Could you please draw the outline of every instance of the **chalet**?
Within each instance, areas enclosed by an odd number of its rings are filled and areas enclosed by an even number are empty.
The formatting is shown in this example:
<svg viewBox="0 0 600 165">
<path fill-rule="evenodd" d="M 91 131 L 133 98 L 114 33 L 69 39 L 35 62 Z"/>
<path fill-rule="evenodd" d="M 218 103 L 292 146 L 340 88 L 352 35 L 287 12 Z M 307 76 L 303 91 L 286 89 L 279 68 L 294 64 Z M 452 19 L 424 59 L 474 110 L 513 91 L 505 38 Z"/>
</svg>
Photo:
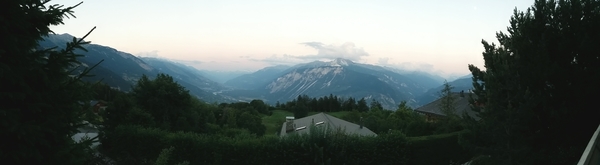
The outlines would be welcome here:
<svg viewBox="0 0 600 165">
<path fill-rule="evenodd" d="M 344 133 L 349 134 L 355 134 L 365 136 L 376 136 L 378 135 L 367 128 L 361 125 L 352 123 L 335 117 L 324 113 L 320 113 L 313 115 L 302 118 L 296 119 L 293 117 L 286 117 L 286 122 L 282 126 L 280 136 L 282 137 L 291 134 L 309 133 L 311 126 L 320 127 L 327 127 L 335 129 L 341 129 Z"/>
<path fill-rule="evenodd" d="M 104 111 L 107 107 L 107 102 L 106 102 L 102 100 L 92 100 L 94 101 L 90 101 L 90 105 L 92 106 L 92 111 L 96 114 L 97 114 L 101 111 Z"/>
<path fill-rule="evenodd" d="M 454 99 L 453 105 L 456 110 L 456 114 L 460 116 L 466 112 L 469 116 L 474 118 L 478 120 L 479 118 L 474 111 L 471 110 L 471 105 L 469 102 L 469 97 L 477 98 L 475 94 L 471 93 L 456 92 L 451 94 Z M 442 103 L 442 98 L 439 99 L 425 105 L 415 109 L 415 112 L 425 115 L 427 121 L 432 122 L 437 121 L 437 120 L 446 116 L 441 110 L 440 107 Z"/>
</svg>

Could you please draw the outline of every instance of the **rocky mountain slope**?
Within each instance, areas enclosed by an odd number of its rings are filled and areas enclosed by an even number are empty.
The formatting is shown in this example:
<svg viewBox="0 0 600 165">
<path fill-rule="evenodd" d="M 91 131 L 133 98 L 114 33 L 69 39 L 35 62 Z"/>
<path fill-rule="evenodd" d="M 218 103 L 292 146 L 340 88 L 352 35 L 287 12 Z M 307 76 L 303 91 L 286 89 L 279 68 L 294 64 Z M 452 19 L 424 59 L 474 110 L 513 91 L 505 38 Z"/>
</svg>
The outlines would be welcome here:
<svg viewBox="0 0 600 165">
<path fill-rule="evenodd" d="M 413 80 L 410 76 L 406 76 L 387 68 L 373 65 L 356 63 L 346 59 L 339 58 L 328 62 L 318 61 L 296 65 L 284 70 L 267 68 L 253 74 L 258 75 L 262 75 L 262 82 L 266 82 L 261 85 L 255 86 L 248 86 L 244 92 L 236 91 L 230 91 L 229 94 L 236 95 L 242 95 L 246 94 L 250 98 L 259 98 L 264 99 L 268 102 L 274 102 L 278 101 L 283 102 L 288 101 L 305 94 L 312 97 L 319 97 L 331 94 L 343 97 L 348 97 L 372 99 L 379 101 L 388 109 L 394 109 L 400 101 L 406 100 L 411 104 L 415 103 L 414 98 L 426 92 L 433 85 L 423 85 L 432 83 L 437 86 L 442 83 L 434 84 L 437 80 L 420 75 L 418 81 Z M 233 80 L 240 82 L 254 80 L 247 77 L 241 76 Z M 265 75 L 265 71 L 272 71 Z M 421 81 L 427 81 L 427 83 L 419 82 Z"/>
</svg>

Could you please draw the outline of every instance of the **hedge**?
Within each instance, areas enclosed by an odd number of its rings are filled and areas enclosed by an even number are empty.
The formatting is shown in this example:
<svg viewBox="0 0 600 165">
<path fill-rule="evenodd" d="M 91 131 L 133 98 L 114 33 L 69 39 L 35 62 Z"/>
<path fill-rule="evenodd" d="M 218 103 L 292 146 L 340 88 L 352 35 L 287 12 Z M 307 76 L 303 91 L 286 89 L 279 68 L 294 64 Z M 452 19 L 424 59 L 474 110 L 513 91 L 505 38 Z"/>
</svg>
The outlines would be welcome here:
<svg viewBox="0 0 600 165">
<path fill-rule="evenodd" d="M 456 164 L 460 163 L 461 164 L 467 161 L 472 158 L 473 154 L 468 151 L 461 146 L 458 142 L 460 135 L 465 133 L 465 131 L 460 131 L 457 132 L 445 134 L 426 136 L 416 137 L 412 137 L 408 138 L 409 144 L 409 150 L 411 151 L 409 155 L 411 158 L 408 162 L 408 164 Z"/>
<path fill-rule="evenodd" d="M 471 157 L 469 153 L 463 151 L 457 141 L 458 133 L 416 138 L 407 138 L 401 133 L 391 133 L 372 137 L 350 136 L 335 131 L 322 129 L 310 129 L 310 134 L 281 137 L 274 136 L 254 137 L 243 136 L 237 137 L 178 132 L 169 132 L 157 129 L 144 128 L 137 126 L 126 126 L 118 126 L 113 133 L 102 142 L 102 146 L 110 157 L 120 164 L 152 164 L 151 160 L 156 160 L 161 150 L 167 148 L 174 147 L 169 159 L 170 162 L 182 162 L 187 161 L 191 164 L 321 164 L 391 164 L 399 165 L 404 164 L 447 164 L 451 161 L 467 161 L 463 158 Z"/>
</svg>

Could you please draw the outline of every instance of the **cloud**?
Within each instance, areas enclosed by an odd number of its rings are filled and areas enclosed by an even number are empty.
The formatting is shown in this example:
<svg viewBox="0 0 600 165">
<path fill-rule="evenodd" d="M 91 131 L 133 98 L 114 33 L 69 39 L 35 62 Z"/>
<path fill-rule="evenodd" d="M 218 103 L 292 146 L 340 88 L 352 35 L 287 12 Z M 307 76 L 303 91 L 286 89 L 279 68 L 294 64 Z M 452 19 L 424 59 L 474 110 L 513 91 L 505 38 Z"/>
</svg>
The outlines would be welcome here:
<svg viewBox="0 0 600 165">
<path fill-rule="evenodd" d="M 468 73 L 452 73 L 435 68 L 433 64 L 421 62 L 409 62 L 395 63 L 391 62 L 392 58 L 386 57 L 382 58 L 379 58 L 377 64 L 377 65 L 389 67 L 398 69 L 402 71 L 407 72 L 418 71 L 428 73 L 433 75 L 437 75 L 449 80 L 453 80 L 462 76 L 466 75 Z"/>
<path fill-rule="evenodd" d="M 388 57 L 384 57 L 386 58 L 379 58 L 378 63 L 378 64 L 383 66 L 387 66 L 389 63 L 390 58 Z"/>
<path fill-rule="evenodd" d="M 405 62 L 399 63 L 390 63 L 391 58 L 387 57 L 383 57 L 385 58 L 379 58 L 377 63 L 378 65 L 390 67 L 402 70 L 409 71 L 422 71 L 424 72 L 435 73 L 440 71 L 436 70 L 432 64 L 426 63 Z"/>
<path fill-rule="evenodd" d="M 354 43 L 348 42 L 341 45 L 326 45 L 322 43 L 318 42 L 305 42 L 300 44 L 311 47 L 317 50 L 317 54 L 300 56 L 298 55 L 287 55 L 289 54 L 277 55 L 275 54 L 265 58 L 260 59 L 254 58 L 250 56 L 238 56 L 242 59 L 246 59 L 250 61 L 261 62 L 266 63 L 270 65 L 295 65 L 301 63 L 305 63 L 317 60 L 333 60 L 337 58 L 343 58 L 348 59 L 354 61 L 360 61 L 362 56 L 368 56 L 369 54 L 361 48 L 357 48 Z"/>
<path fill-rule="evenodd" d="M 305 42 L 300 44 L 311 47 L 317 50 L 317 54 L 313 55 L 293 56 L 296 58 L 308 60 L 316 60 L 325 59 L 332 60 L 338 58 L 343 58 L 348 59 L 354 61 L 358 61 L 364 56 L 370 56 L 363 48 L 359 48 L 355 46 L 355 44 L 351 42 L 347 42 L 341 45 L 334 45 L 332 44 L 328 45 L 318 42 Z"/>
<path fill-rule="evenodd" d="M 262 62 L 267 63 L 273 65 L 294 65 L 299 63 L 306 62 L 305 60 L 299 59 L 294 56 L 288 55 L 287 54 L 279 55 L 277 55 L 275 54 L 263 59 L 259 59 L 249 58 L 247 59 L 251 61 Z"/>
<path fill-rule="evenodd" d="M 194 65 L 198 65 L 203 63 L 202 61 L 194 60 L 173 60 L 172 58 L 172 61 L 180 62 L 181 63 Z"/>
<path fill-rule="evenodd" d="M 156 58 L 159 57 L 158 52 L 160 51 L 156 50 L 152 50 L 154 51 L 146 52 L 140 52 L 136 54 L 137 56 L 146 57 L 152 57 Z"/>
</svg>

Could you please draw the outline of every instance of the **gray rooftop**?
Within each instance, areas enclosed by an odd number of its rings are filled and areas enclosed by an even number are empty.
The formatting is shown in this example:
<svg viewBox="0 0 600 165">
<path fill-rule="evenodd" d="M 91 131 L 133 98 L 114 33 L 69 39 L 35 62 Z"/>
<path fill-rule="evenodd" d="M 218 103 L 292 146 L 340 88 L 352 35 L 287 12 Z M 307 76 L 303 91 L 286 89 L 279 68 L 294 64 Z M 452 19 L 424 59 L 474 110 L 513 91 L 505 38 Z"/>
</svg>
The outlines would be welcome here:
<svg viewBox="0 0 600 165">
<path fill-rule="evenodd" d="M 335 117 L 321 112 L 317 114 L 298 119 L 293 120 L 297 130 L 286 133 L 286 123 L 283 123 L 282 126 L 280 136 L 284 136 L 288 134 L 301 133 L 308 133 L 310 130 L 310 125 L 316 125 L 316 127 L 320 127 L 339 128 L 343 130 L 347 134 L 353 134 L 371 136 L 378 136 L 373 132 L 365 127 L 360 128 L 360 125 L 349 122 Z"/>
<path fill-rule="evenodd" d="M 469 101 L 469 96 L 474 97 L 472 98 L 477 98 L 475 94 L 469 93 L 464 93 L 464 97 L 461 97 L 460 93 L 452 93 L 451 97 L 455 98 L 453 104 L 456 109 L 456 114 L 460 116 L 465 112 L 471 117 L 476 118 L 474 119 L 479 119 L 479 118 L 476 114 L 476 112 L 472 111 L 471 108 Z M 442 116 L 447 116 L 441 111 L 440 106 L 442 102 L 441 98 L 418 108 L 414 110 L 421 113 L 425 113 L 432 114 Z"/>
</svg>

